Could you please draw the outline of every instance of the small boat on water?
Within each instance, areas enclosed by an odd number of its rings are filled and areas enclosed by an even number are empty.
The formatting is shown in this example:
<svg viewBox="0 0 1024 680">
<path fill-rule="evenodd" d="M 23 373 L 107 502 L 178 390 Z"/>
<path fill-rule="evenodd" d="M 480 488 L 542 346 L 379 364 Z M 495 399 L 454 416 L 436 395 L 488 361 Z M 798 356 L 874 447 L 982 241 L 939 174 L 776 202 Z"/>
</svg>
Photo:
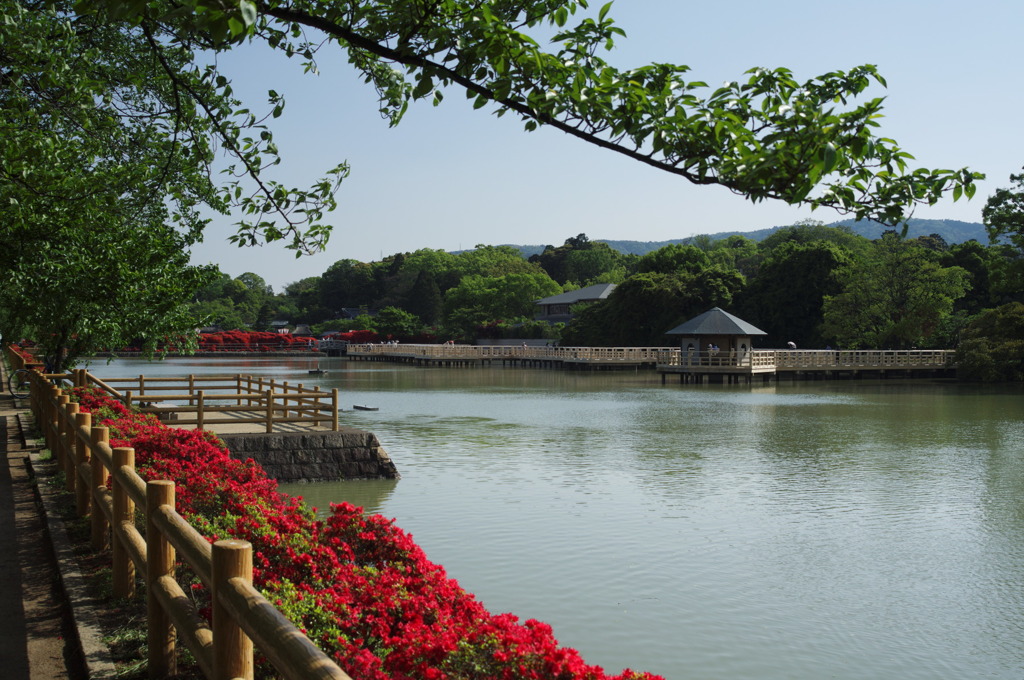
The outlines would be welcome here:
<svg viewBox="0 0 1024 680">
<path fill-rule="evenodd" d="M 317 369 L 311 369 L 307 371 L 311 375 L 319 375 L 326 374 L 328 371 L 325 369 L 319 368 L 315 368 Z"/>
<path fill-rule="evenodd" d="M 378 411 L 380 407 L 373 407 L 361 405 L 353 405 L 353 409 L 357 410 L 366 411 Z"/>
</svg>

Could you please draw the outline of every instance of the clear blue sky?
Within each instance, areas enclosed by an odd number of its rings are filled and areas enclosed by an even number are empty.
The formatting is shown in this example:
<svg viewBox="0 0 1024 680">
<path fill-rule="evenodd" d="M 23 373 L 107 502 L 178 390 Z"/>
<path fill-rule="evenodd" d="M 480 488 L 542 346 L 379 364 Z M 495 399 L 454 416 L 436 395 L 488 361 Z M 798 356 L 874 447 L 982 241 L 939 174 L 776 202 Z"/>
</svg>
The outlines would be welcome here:
<svg viewBox="0 0 1024 680">
<path fill-rule="evenodd" d="M 302 75 L 299 61 L 249 47 L 220 57 L 220 65 L 241 96 L 255 108 L 265 103 L 267 88 L 285 93 L 288 107 L 273 129 L 284 159 L 277 179 L 301 187 L 341 160 L 348 160 L 353 170 L 338 194 L 339 207 L 328 219 L 336 228 L 325 253 L 296 260 L 292 253 L 274 245 L 242 250 L 226 243 L 232 220 L 218 217 L 192 256 L 196 263 L 214 263 L 233 276 L 252 270 L 280 291 L 289 282 L 320 273 L 338 259 L 379 260 L 382 256 L 425 248 L 454 250 L 501 243 L 561 245 L 567 237 L 585 232 L 591 239 L 665 240 L 730 230 L 750 231 L 810 218 L 830 222 L 843 217 L 830 211 L 791 207 L 777 202 L 754 204 L 717 187 L 701 187 L 548 129 L 528 134 L 514 117 L 496 118 L 489 108 L 474 111 L 460 92 L 449 92 L 440 108 L 424 102 L 412 107 L 396 129 L 378 116 L 375 91 L 360 81 L 339 49 L 325 49 L 319 56 L 320 76 Z M 800 80 L 870 62 L 878 66 L 889 87 L 869 89 L 868 96 L 887 97 L 880 132 L 917 157 L 913 167 L 970 168 L 988 174 L 973 201 L 947 202 L 916 212 L 915 217 L 980 222 L 984 199 L 1024 165 L 1024 141 L 1019 120 L 1024 104 L 1019 33 L 1024 23 L 1024 4 L 1018 0 L 980 0 L 973 2 L 895 0 L 852 3 L 823 0 L 742 0 L 725 3 L 693 3 L 680 0 L 618 0 L 610 13 L 627 33 L 607 59 L 619 68 L 659 61 L 690 65 L 692 78 L 716 86 L 756 66 L 790 68 Z"/>
</svg>

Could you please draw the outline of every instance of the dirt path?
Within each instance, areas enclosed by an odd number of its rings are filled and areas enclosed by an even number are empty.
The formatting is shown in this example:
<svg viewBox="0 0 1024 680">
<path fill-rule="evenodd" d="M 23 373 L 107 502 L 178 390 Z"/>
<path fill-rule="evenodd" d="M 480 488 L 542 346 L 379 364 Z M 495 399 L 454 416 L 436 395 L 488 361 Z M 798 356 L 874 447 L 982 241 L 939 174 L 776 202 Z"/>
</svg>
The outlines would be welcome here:
<svg viewBox="0 0 1024 680">
<path fill-rule="evenodd" d="M 54 564 L 51 544 L 46 535 L 40 509 L 37 503 L 16 418 L 16 404 L 5 388 L 0 395 L 0 441 L 4 446 L 4 454 L 0 459 L 0 676 L 7 680 L 84 680 L 88 677 L 81 661 L 75 632 L 68 614 Z"/>
</svg>

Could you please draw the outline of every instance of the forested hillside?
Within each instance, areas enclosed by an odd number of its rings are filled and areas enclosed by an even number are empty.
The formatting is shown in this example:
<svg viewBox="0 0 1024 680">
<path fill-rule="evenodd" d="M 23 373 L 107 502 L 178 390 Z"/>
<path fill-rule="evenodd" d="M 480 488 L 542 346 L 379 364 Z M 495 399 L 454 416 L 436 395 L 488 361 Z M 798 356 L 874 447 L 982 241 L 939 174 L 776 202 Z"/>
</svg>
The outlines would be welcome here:
<svg viewBox="0 0 1024 680">
<path fill-rule="evenodd" d="M 907 238 L 938 234 L 949 244 L 957 244 L 972 240 L 987 244 L 988 236 L 982 223 L 951 220 L 911 219 L 908 224 Z M 786 227 L 777 226 L 751 231 L 727 231 L 662 241 L 640 241 L 605 239 L 596 239 L 625 254 L 643 255 L 671 244 L 693 244 L 697 241 L 709 239 L 715 242 L 737 234 L 757 242 Z M 842 220 L 827 225 L 835 227 L 847 226 L 855 233 L 870 239 L 878 238 L 891 227 L 872 220 Z M 544 245 L 514 245 L 526 258 L 544 251 Z"/>
</svg>

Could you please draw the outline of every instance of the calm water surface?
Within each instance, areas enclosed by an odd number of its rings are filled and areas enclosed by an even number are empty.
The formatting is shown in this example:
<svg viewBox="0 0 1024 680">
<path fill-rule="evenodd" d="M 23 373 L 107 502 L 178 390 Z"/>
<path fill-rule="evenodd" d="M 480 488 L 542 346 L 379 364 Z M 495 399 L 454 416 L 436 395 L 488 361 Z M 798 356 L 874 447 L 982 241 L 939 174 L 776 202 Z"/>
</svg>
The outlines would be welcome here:
<svg viewBox="0 0 1024 680">
<path fill-rule="evenodd" d="M 1024 391 L 904 382 L 788 383 L 767 387 L 661 385 L 656 373 L 569 373 L 517 368 L 431 369 L 329 360 L 327 376 L 309 376 L 307 360 L 171 360 L 151 365 L 129 360 L 92 366 L 100 376 L 249 373 L 342 389 L 342 405 L 370 404 L 380 411 L 343 413 L 343 423 L 375 432 L 403 475 L 399 482 L 353 482 L 285 487 L 321 508 L 344 499 L 396 519 L 448 573 L 492 609 L 549 622 L 560 641 L 613 672 L 629 666 L 679 680 L 1024 678 Z"/>
</svg>

